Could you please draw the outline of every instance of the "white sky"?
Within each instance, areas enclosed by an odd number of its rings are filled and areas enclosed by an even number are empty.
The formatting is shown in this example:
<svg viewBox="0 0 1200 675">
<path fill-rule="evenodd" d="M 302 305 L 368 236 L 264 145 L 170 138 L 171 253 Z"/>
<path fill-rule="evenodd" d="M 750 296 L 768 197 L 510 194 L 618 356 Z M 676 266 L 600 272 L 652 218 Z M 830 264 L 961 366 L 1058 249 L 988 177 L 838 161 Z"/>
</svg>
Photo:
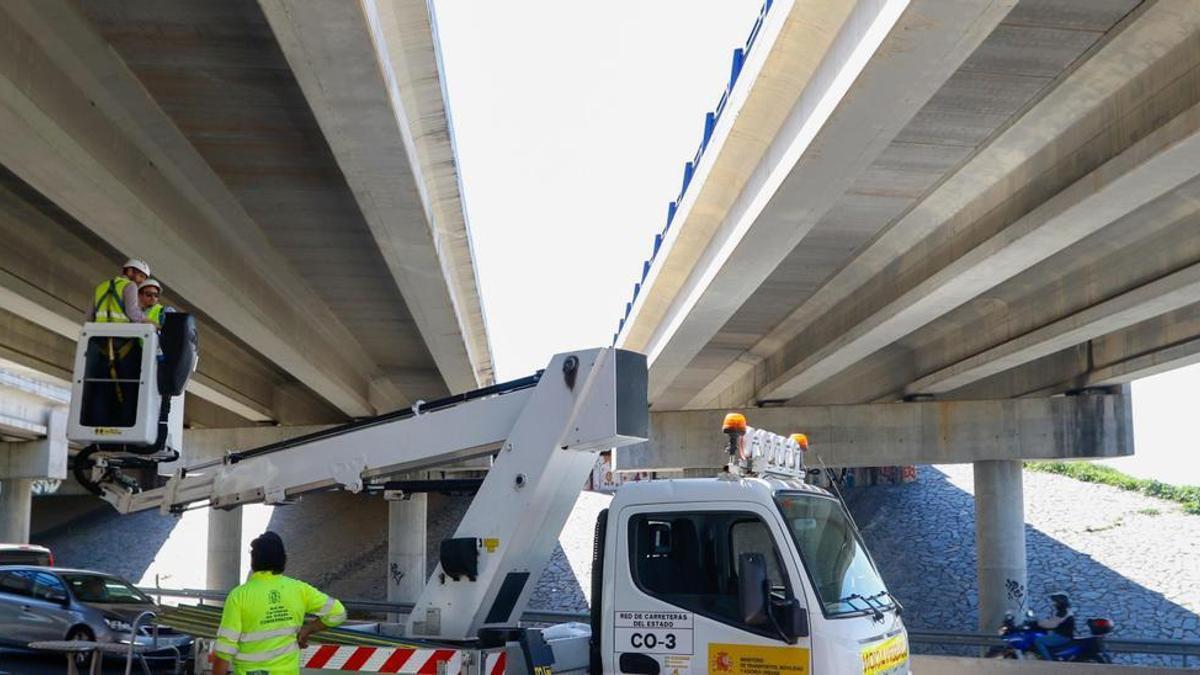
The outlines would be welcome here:
<svg viewBox="0 0 1200 675">
<path fill-rule="evenodd" d="M 543 367 L 553 353 L 584 347 L 608 346 L 652 245 L 653 235 L 665 225 L 667 206 L 681 187 L 683 165 L 699 145 L 705 113 L 717 104 L 729 74 L 733 49 L 745 42 L 762 0 L 661 0 L 617 3 L 534 0 L 479 2 L 437 0 L 435 9 L 478 272 L 499 381 L 523 376 Z"/>
<path fill-rule="evenodd" d="M 1103 462 L 1124 472 L 1177 485 L 1200 485 L 1200 443 L 1198 439 L 1196 419 L 1200 400 L 1200 364 L 1197 364 L 1133 382 L 1133 396 L 1135 453 L 1133 457 Z"/>
<path fill-rule="evenodd" d="M 745 42 L 762 0 L 662 0 L 616 3 L 527 0 L 500 2 L 435 1 L 441 47 L 479 279 L 499 380 L 517 378 L 543 367 L 550 354 L 577 348 L 608 345 L 657 231 L 664 227 L 667 205 L 679 191 L 683 166 L 699 144 L 704 114 L 715 106 L 727 81 L 733 49 Z M 1136 457 L 1112 463 L 1123 471 L 1180 484 L 1200 484 L 1200 443 L 1194 442 L 1191 421 L 1200 389 L 1200 365 L 1134 383 Z"/>
</svg>

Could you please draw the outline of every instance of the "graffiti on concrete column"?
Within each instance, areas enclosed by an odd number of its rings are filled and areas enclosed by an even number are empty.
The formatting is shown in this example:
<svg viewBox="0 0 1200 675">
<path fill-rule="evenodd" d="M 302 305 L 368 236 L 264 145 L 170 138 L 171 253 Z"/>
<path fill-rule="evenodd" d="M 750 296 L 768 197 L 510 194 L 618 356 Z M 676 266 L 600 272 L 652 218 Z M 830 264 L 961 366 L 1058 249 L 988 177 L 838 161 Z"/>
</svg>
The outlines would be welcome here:
<svg viewBox="0 0 1200 675">
<path fill-rule="evenodd" d="M 1026 599 L 1026 589 L 1023 583 L 1008 577 L 1005 582 L 1006 593 L 1011 605 L 1015 606 L 1019 611 L 1025 607 Z"/>
<path fill-rule="evenodd" d="M 390 564 L 390 575 L 394 585 L 399 586 L 405 575 L 398 564 L 394 562 Z"/>
</svg>

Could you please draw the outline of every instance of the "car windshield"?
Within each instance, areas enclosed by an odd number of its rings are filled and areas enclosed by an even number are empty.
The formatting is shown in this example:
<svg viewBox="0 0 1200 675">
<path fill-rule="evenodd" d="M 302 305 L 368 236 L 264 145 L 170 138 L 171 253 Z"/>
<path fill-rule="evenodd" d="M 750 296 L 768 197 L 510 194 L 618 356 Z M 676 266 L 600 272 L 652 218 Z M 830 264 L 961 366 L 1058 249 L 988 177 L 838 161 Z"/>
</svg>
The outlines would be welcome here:
<svg viewBox="0 0 1200 675">
<path fill-rule="evenodd" d="M 123 580 L 114 577 L 92 574 L 63 574 L 63 579 L 70 588 L 72 593 L 78 601 L 88 603 L 145 604 L 152 604 L 151 599 Z"/>
<path fill-rule="evenodd" d="M 783 515 L 827 616 L 865 612 L 893 604 L 884 584 L 866 550 L 858 532 L 838 501 L 828 497 L 796 492 L 781 492 L 776 494 L 776 501 Z"/>
</svg>

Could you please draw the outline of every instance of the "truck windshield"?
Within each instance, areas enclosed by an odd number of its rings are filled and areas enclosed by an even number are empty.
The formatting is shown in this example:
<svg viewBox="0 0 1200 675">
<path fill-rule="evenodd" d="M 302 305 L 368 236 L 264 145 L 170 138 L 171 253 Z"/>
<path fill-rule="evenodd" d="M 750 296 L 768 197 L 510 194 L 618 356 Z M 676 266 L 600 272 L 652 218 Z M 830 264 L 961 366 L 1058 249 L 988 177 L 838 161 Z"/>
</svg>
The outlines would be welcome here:
<svg viewBox="0 0 1200 675">
<path fill-rule="evenodd" d="M 775 498 L 821 602 L 826 616 L 862 613 L 893 604 L 884 584 L 867 553 L 858 532 L 838 501 L 828 497 L 796 492 L 778 492 Z"/>
</svg>

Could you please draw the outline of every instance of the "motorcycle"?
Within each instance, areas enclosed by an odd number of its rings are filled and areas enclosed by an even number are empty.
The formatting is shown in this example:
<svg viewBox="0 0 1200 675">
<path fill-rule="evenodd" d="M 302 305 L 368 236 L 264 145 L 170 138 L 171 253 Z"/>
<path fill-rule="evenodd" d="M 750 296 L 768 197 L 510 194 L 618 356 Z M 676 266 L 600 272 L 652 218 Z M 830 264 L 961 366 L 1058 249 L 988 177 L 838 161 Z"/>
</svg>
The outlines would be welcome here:
<svg viewBox="0 0 1200 675">
<path fill-rule="evenodd" d="M 1105 648 L 1104 637 L 1114 629 L 1114 623 L 1108 618 L 1092 618 L 1085 621 L 1091 635 L 1073 638 L 1070 643 L 1050 650 L 1053 661 L 1112 663 L 1112 658 Z M 1046 629 L 1039 627 L 1031 611 L 1023 623 L 1017 624 L 1012 614 L 1007 614 L 999 632 L 1004 645 L 992 648 L 986 655 L 990 658 L 1023 659 L 1035 659 L 1039 658 L 1035 643 L 1036 638 L 1047 633 Z"/>
</svg>

